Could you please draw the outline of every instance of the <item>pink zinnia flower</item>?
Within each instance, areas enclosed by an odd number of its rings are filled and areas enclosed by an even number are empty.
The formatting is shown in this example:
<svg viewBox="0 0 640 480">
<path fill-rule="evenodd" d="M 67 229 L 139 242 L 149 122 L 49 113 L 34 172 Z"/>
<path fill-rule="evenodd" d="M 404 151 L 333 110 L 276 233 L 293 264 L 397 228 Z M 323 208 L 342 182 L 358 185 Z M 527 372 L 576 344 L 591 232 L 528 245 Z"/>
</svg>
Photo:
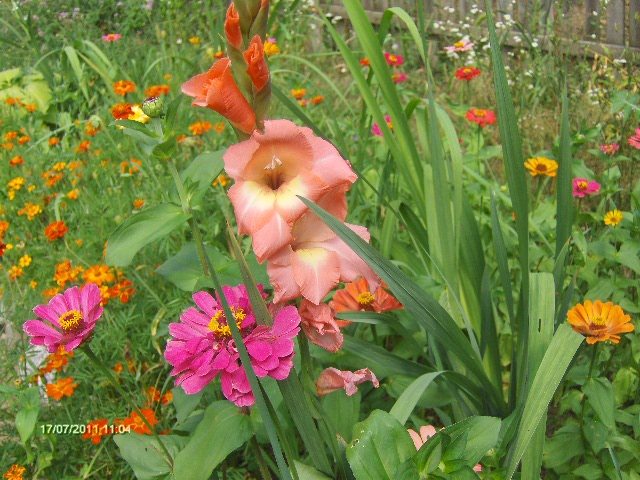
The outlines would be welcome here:
<svg viewBox="0 0 640 480">
<path fill-rule="evenodd" d="M 371 132 L 374 136 L 379 136 L 379 137 L 383 136 L 383 133 L 379 124 L 374 122 L 372 125 Z M 393 129 L 391 118 L 389 115 L 385 115 L 385 122 L 389 129 Z"/>
<path fill-rule="evenodd" d="M 615 154 L 619 151 L 620 145 L 617 143 L 611 143 L 609 144 L 601 144 L 599 148 L 600 148 L 601 152 L 607 155 L 611 156 Z M 637 139 L 640 141 L 640 138 Z"/>
<path fill-rule="evenodd" d="M 574 197 L 579 198 L 596 194 L 600 191 L 601 186 L 598 182 L 589 180 L 582 178 L 573 178 L 573 188 L 572 193 Z"/>
<path fill-rule="evenodd" d="M 408 78 L 407 74 L 403 72 L 394 72 L 392 75 L 392 81 L 396 84 L 400 84 L 405 82 L 409 79 Z"/>
<path fill-rule="evenodd" d="M 274 302 L 278 303 L 292 300 L 302 296 L 317 306 L 327 294 L 331 290 L 340 282 L 351 282 L 362 276 L 366 278 L 371 288 L 375 289 L 379 283 L 379 279 L 365 262 L 359 257 L 330 229 L 313 212 L 307 212 L 292 227 L 292 241 L 277 252 L 268 260 L 267 271 L 274 290 Z M 336 189 L 319 199 L 317 204 L 342 221 L 345 219 L 347 209 L 345 191 Z M 365 241 L 369 241 L 369 232 L 364 226 L 345 224 Z"/>
<path fill-rule="evenodd" d="M 45 345 L 49 352 L 53 353 L 62 345 L 68 353 L 73 350 L 90 337 L 102 312 L 100 289 L 94 283 L 89 283 L 81 288 L 75 286 L 68 289 L 63 293 L 52 298 L 47 305 L 38 305 L 32 310 L 42 320 L 28 320 L 23 325 L 23 329 L 31 338 L 31 345 Z"/>
<path fill-rule="evenodd" d="M 386 61 L 389 66 L 396 67 L 402 66 L 404 63 L 404 58 L 402 55 L 390 53 L 391 52 L 384 52 L 384 56 Z"/>
<path fill-rule="evenodd" d="M 465 36 L 460 40 L 452 45 L 445 47 L 445 51 L 449 54 L 453 54 L 461 52 L 465 52 L 469 51 L 473 49 L 474 43 L 470 41 L 468 37 Z"/>
<path fill-rule="evenodd" d="M 122 35 L 118 33 L 110 33 L 102 36 L 102 40 L 110 43 L 115 42 L 121 39 Z"/>
<path fill-rule="evenodd" d="M 628 144 L 633 147 L 637 149 L 640 149 L 640 128 L 635 129 L 635 134 L 628 139 Z"/>
<path fill-rule="evenodd" d="M 301 324 L 303 332 L 311 342 L 330 352 L 337 352 L 342 346 L 344 338 L 335 319 L 335 313 L 329 305 L 325 304 L 316 305 L 305 299 L 301 303 L 300 308 Z"/>
<path fill-rule="evenodd" d="M 358 390 L 357 385 L 364 383 L 366 381 L 371 381 L 375 388 L 379 388 L 379 382 L 375 374 L 367 368 L 361 369 L 354 372 L 348 371 L 343 371 L 330 367 L 322 371 L 316 382 L 317 395 L 323 396 L 343 388 L 348 396 L 353 396 Z"/>
<path fill-rule="evenodd" d="M 250 234 L 253 238 L 253 249 L 260 262 L 270 257 L 277 251 L 294 240 L 291 233 L 292 225 L 309 209 L 296 197 L 299 195 L 316 202 L 323 194 L 336 187 L 347 188 L 356 180 L 357 176 L 335 148 L 328 142 L 314 135 L 310 128 L 298 126 L 288 120 L 265 121 L 265 133 L 255 131 L 249 139 L 231 146 L 224 155 L 225 171 L 236 183 L 227 191 L 234 208 L 240 234 Z"/>
<path fill-rule="evenodd" d="M 239 355 L 219 299 L 201 290 L 192 295 L 197 308 L 191 307 L 183 312 L 179 322 L 170 324 L 169 331 L 173 338 L 167 344 L 164 357 L 173 367 L 171 375 L 177 376 L 175 384 L 180 385 L 187 394 L 197 393 L 207 386 L 216 376 L 220 375 L 223 395 L 238 406 L 251 406 L 255 400 L 248 380 L 239 359 Z M 233 287 L 226 286 L 222 289 L 233 313 L 234 319 L 239 328 L 251 360 L 252 367 L 258 377 L 270 376 L 278 381 L 287 378 L 293 365 L 292 360 L 294 353 L 293 339 L 299 332 L 300 315 L 294 306 L 286 306 L 275 313 L 273 326 L 257 325 L 245 285 Z"/>
</svg>

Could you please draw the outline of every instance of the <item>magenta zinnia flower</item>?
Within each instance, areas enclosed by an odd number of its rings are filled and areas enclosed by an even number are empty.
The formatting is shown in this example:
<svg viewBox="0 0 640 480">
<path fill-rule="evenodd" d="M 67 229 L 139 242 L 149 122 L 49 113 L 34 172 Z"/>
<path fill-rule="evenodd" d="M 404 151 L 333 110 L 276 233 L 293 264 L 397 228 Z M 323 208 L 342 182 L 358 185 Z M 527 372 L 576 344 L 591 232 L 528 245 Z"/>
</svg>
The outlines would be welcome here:
<svg viewBox="0 0 640 480">
<path fill-rule="evenodd" d="M 635 129 L 635 134 L 628 139 L 628 144 L 633 147 L 637 149 L 640 149 L 640 128 Z"/>
<path fill-rule="evenodd" d="M 377 136 L 382 137 L 383 135 L 382 129 L 378 123 L 374 122 L 372 125 L 371 132 L 374 136 Z M 386 122 L 388 128 L 392 130 L 393 128 L 391 117 L 389 115 L 385 115 L 385 124 Z"/>
<path fill-rule="evenodd" d="M 30 336 L 32 345 L 45 345 L 50 353 L 55 352 L 61 344 L 67 352 L 73 350 L 90 337 L 97 321 L 102 315 L 101 297 L 99 287 L 91 282 L 80 288 L 75 286 L 68 289 L 63 293 L 52 298 L 47 305 L 38 305 L 32 310 L 41 320 L 28 320 L 23 325 L 23 330 Z"/>
<path fill-rule="evenodd" d="M 574 197 L 578 198 L 582 198 L 589 195 L 593 195 L 599 192 L 601 187 L 599 183 L 595 181 L 591 181 L 583 178 L 573 178 L 573 188 L 572 193 Z"/>
<path fill-rule="evenodd" d="M 183 312 L 178 323 L 169 324 L 169 332 L 173 338 L 167 344 L 164 357 L 173 367 L 171 375 L 177 376 L 175 385 L 181 385 L 187 394 L 197 393 L 207 386 L 216 376 L 220 375 L 223 395 L 238 406 L 252 406 L 255 400 L 248 379 L 240 362 L 239 355 L 219 299 L 204 291 L 193 293 L 193 300 L 198 308 L 191 307 Z M 275 313 L 273 326 L 257 325 L 245 285 L 233 287 L 226 286 L 222 288 L 248 351 L 253 369 L 258 377 L 269 376 L 279 381 L 287 378 L 293 365 L 294 346 L 293 339 L 299 332 L 300 317 L 296 308 L 292 306 L 284 307 Z"/>
</svg>

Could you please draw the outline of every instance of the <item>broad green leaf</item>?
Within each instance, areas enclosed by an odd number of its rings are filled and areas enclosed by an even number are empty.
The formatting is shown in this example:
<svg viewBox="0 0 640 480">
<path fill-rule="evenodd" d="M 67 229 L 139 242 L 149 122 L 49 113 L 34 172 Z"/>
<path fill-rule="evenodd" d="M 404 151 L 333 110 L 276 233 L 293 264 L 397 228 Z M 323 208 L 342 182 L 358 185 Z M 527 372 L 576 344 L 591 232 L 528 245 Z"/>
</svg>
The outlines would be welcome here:
<svg viewBox="0 0 640 480">
<path fill-rule="evenodd" d="M 38 388 L 33 387 L 20 392 L 20 402 L 21 408 L 16 415 L 15 422 L 22 444 L 26 445 L 33 433 L 35 429 L 40 410 L 40 400 Z"/>
<path fill-rule="evenodd" d="M 422 395 L 431 384 L 442 372 L 431 372 L 422 375 L 412 382 L 396 401 L 394 405 L 389 412 L 392 416 L 398 420 L 401 424 L 405 424 Z"/>
<path fill-rule="evenodd" d="M 298 475 L 298 480 L 330 480 L 330 477 L 328 477 L 314 468 L 312 467 L 297 461 L 295 461 L 295 464 Z"/>
<path fill-rule="evenodd" d="M 461 452 L 456 458 L 463 461 L 465 465 L 473 466 L 479 462 L 486 453 L 497 445 L 501 427 L 501 421 L 499 418 L 483 416 L 473 416 L 445 428 L 444 432 L 453 440 L 463 435 L 466 435 L 466 441 Z"/>
<path fill-rule="evenodd" d="M 378 410 L 374 410 L 366 420 L 355 425 L 353 431 L 353 439 L 347 449 L 347 458 L 356 480 L 414 480 L 419 477 L 414 463 L 409 467 L 404 463 L 414 455 L 416 451 L 412 441 L 406 429 L 389 413 Z"/>
<path fill-rule="evenodd" d="M 114 441 L 120 450 L 120 454 L 133 470 L 135 475 L 138 480 L 156 480 L 160 477 L 163 477 L 171 472 L 171 468 L 166 459 L 156 437 L 131 433 L 112 436 Z M 171 456 L 175 458 L 177 453 L 186 442 L 187 438 L 174 435 L 163 435 L 161 438 Z"/>
<path fill-rule="evenodd" d="M 613 388 L 609 380 L 605 378 L 595 378 L 586 383 L 583 388 L 585 394 L 590 405 L 596 413 L 598 417 L 607 428 L 615 430 L 615 397 Z"/>
<path fill-rule="evenodd" d="M 562 106 L 560 136 L 560 152 L 557 179 L 557 212 L 556 235 L 556 250 L 555 255 L 557 259 L 564 246 L 568 241 L 571 235 L 572 226 L 574 219 L 574 200 L 572 196 L 572 181 L 573 175 L 572 171 L 571 138 L 569 127 L 567 91 L 567 86 L 565 81 L 562 97 Z M 560 281 L 557 288 L 562 289 L 563 277 L 560 277 Z"/>
<path fill-rule="evenodd" d="M 149 243 L 164 237 L 183 224 L 190 218 L 180 207 L 172 204 L 161 204 L 154 207 L 148 208 L 130 217 L 117 227 L 110 237 L 107 244 L 106 263 L 115 266 L 128 266 L 137 252 Z"/>
<path fill-rule="evenodd" d="M 359 419 L 361 403 L 361 393 L 357 393 L 351 396 L 343 395 L 327 395 L 321 398 L 321 406 L 328 424 L 332 431 L 340 435 L 345 441 L 350 442 L 353 428 Z"/>
<path fill-rule="evenodd" d="M 509 457 L 507 479 L 511 479 L 536 430 L 547 410 L 548 406 L 570 363 L 583 341 L 583 337 L 572 330 L 568 324 L 561 324 L 557 330 L 543 358 L 527 395 L 516 438 L 512 445 Z"/>
<path fill-rule="evenodd" d="M 175 459 L 174 471 L 176 479 L 206 480 L 210 477 L 214 469 L 232 452 L 248 441 L 253 435 L 249 416 L 243 413 L 234 405 L 227 401 L 215 401 L 206 410 L 202 420 L 184 448 L 178 454 Z"/>
<path fill-rule="evenodd" d="M 176 419 L 178 423 L 183 422 L 198 406 L 202 397 L 202 392 L 191 395 L 186 394 L 181 387 L 176 387 L 172 389 L 173 395 L 173 404 L 176 410 Z"/>
<path fill-rule="evenodd" d="M 223 168 L 223 163 L 222 156 L 225 150 L 221 150 L 213 152 L 205 152 L 197 156 L 181 173 L 181 178 L 185 183 L 190 182 L 198 185 L 198 190 L 203 190 L 207 189 L 221 172 Z"/>
</svg>

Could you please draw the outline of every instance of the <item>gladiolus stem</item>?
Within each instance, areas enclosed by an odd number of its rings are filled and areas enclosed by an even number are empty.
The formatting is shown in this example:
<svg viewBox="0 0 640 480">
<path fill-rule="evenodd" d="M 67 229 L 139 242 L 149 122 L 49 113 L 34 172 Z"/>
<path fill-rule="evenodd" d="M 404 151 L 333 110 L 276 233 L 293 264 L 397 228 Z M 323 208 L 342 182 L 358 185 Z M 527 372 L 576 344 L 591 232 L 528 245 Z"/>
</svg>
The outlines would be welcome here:
<svg viewBox="0 0 640 480">
<path fill-rule="evenodd" d="M 592 355 L 588 374 L 584 384 L 583 385 L 583 389 L 591 380 L 594 367 L 596 361 L 599 344 L 600 343 L 596 343 L 592 349 Z M 580 428 L 584 438 L 584 429 L 583 431 L 586 402 L 586 394 L 583 394 L 582 401 L 581 409 Z M 584 440 L 586 444 L 586 436 Z"/>
<path fill-rule="evenodd" d="M 152 433 L 155 438 L 158 442 L 166 458 L 165 460 L 170 467 L 173 468 L 173 458 L 158 434 L 138 407 L 131 399 L 130 395 L 121 387 L 112 371 L 110 370 L 103 364 L 92 350 L 88 344 L 85 344 L 80 347 L 88 358 L 105 374 L 118 392 L 129 404 L 138 415 L 142 421 Z"/>
</svg>

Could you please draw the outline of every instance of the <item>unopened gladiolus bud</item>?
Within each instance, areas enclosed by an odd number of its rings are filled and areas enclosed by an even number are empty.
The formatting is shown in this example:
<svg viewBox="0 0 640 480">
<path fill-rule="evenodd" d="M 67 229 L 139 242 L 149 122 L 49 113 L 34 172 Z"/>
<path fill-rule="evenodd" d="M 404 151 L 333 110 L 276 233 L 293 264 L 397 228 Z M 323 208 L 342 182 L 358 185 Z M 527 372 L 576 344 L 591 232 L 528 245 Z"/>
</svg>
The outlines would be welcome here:
<svg viewBox="0 0 640 480">
<path fill-rule="evenodd" d="M 251 79 L 256 90 L 259 92 L 266 86 L 269 81 L 269 71 L 264 56 L 264 50 L 261 38 L 256 34 L 252 39 L 249 46 L 243 55 L 247 65 L 247 72 Z"/>
<path fill-rule="evenodd" d="M 145 114 L 152 118 L 158 118 L 163 116 L 164 108 L 164 100 L 160 97 L 150 97 L 145 100 L 142 105 L 142 109 Z"/>
<path fill-rule="evenodd" d="M 236 49 L 241 49 L 243 41 L 240 25 L 240 18 L 233 2 L 231 3 L 227 11 L 224 26 L 227 41 L 229 45 Z"/>
</svg>

